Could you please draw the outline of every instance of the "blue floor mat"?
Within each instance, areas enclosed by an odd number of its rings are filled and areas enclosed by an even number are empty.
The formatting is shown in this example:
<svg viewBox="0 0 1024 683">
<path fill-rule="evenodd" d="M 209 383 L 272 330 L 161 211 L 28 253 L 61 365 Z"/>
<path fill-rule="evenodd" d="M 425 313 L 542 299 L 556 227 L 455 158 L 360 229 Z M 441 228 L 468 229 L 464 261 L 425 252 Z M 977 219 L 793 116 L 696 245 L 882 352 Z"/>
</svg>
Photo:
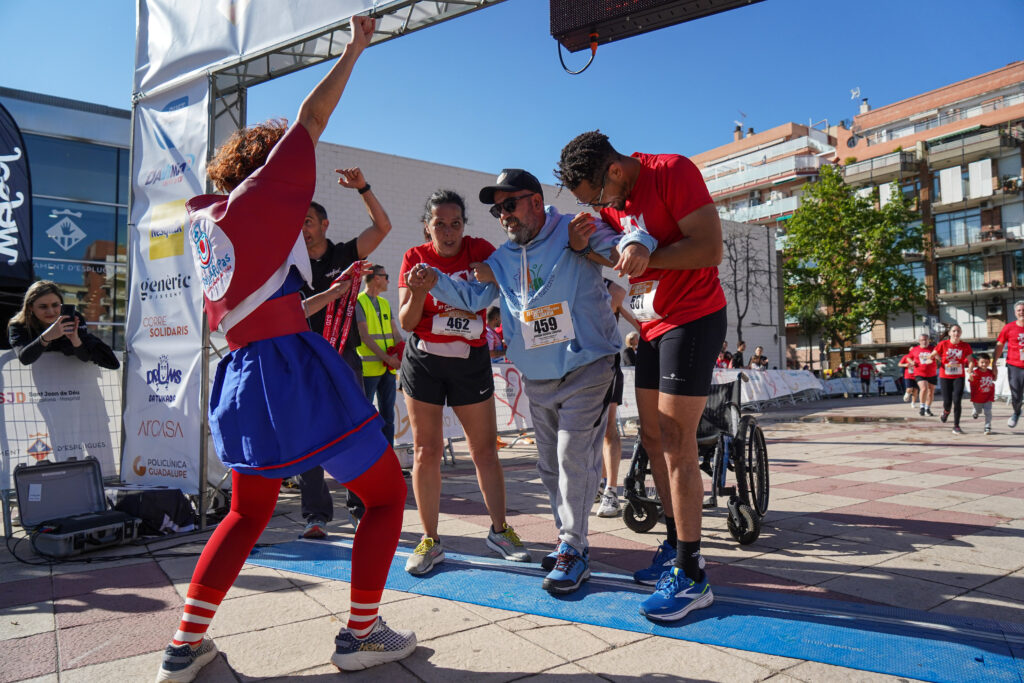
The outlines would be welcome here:
<svg viewBox="0 0 1024 683">
<path fill-rule="evenodd" d="M 624 575 L 597 573 L 575 593 L 554 598 L 540 588 L 544 572 L 536 565 L 446 552 L 446 560 L 425 577 L 413 577 L 403 569 L 410 549 L 400 547 L 389 572 L 388 589 L 588 624 L 924 680 L 956 682 L 973 681 L 1021 683 L 1024 679 L 1024 625 L 935 614 L 921 611 L 727 587 L 715 587 L 715 604 L 692 613 L 678 624 L 654 624 L 638 614 L 639 603 L 652 591 Z M 350 543 L 299 541 L 257 548 L 247 560 L 250 564 L 350 582 Z"/>
</svg>

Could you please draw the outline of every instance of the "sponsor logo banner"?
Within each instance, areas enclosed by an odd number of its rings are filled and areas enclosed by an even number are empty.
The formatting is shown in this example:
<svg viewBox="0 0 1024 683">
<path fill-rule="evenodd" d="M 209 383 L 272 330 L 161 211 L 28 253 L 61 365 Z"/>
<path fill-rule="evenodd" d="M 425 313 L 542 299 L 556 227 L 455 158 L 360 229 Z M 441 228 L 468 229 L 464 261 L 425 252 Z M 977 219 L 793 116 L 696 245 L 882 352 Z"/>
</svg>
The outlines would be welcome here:
<svg viewBox="0 0 1024 683">
<path fill-rule="evenodd" d="M 192 494 L 198 492 L 201 409 L 200 373 L 202 328 L 202 290 L 190 250 L 185 247 L 188 233 L 186 200 L 204 192 L 208 104 L 207 81 L 202 78 L 157 97 L 147 98 L 136 106 L 135 166 L 132 172 L 134 196 L 132 222 L 134 227 L 130 297 L 126 326 L 126 342 L 131 351 L 126 368 L 125 443 L 122 452 L 122 475 L 128 482 L 168 485 Z"/>
</svg>

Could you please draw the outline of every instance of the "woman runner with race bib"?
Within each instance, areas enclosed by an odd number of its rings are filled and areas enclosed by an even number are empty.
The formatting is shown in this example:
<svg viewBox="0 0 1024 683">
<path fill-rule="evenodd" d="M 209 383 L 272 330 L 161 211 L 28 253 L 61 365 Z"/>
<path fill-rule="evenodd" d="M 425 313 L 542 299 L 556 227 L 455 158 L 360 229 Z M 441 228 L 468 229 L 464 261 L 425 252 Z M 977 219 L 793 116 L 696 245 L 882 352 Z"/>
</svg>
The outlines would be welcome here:
<svg viewBox="0 0 1024 683">
<path fill-rule="evenodd" d="M 414 449 L 413 490 L 425 534 L 406 564 L 406 570 L 413 575 L 423 575 L 445 559 L 438 530 L 441 483 L 440 468 L 443 451 L 443 405 L 452 406 L 465 432 L 484 502 L 492 519 L 486 545 L 506 559 L 527 562 L 531 557 L 505 519 L 505 484 L 497 453 L 497 435 L 493 380 L 488 345 L 484 335 L 485 311 L 469 312 L 439 302 L 425 290 L 408 287 L 406 277 L 415 265 L 426 263 L 451 276 L 470 280 L 472 263 L 485 261 L 495 250 L 487 240 L 463 235 L 466 220 L 464 199 L 452 190 L 438 190 L 428 198 L 423 218 L 426 243 L 408 250 L 404 255 L 399 282 L 399 322 L 405 330 L 412 333 L 405 348 L 400 377 L 413 434 Z"/>
</svg>

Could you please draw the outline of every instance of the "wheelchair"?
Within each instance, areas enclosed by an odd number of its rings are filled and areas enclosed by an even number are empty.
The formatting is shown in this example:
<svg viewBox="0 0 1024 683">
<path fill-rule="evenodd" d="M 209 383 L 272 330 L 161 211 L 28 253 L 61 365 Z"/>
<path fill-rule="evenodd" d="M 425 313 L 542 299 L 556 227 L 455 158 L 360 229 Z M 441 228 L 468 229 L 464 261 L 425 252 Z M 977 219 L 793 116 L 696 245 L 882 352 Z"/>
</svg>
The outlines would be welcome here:
<svg viewBox="0 0 1024 683">
<path fill-rule="evenodd" d="M 727 526 L 732 537 L 742 545 L 751 544 L 759 537 L 762 519 L 768 510 L 770 482 L 767 449 L 763 432 L 752 415 L 741 415 L 741 383 L 750 380 L 743 372 L 738 379 L 728 383 L 712 385 L 698 429 L 697 440 L 700 469 L 711 477 L 711 492 L 702 505 L 705 509 L 719 507 L 718 498 L 727 496 Z M 624 481 L 624 494 L 627 502 L 624 511 L 624 521 L 628 528 L 640 534 L 651 530 L 662 517 L 663 509 L 653 483 L 648 487 L 647 478 L 651 473 L 648 456 L 638 434 L 629 470 Z M 727 486 L 728 472 L 734 472 L 735 485 Z"/>
</svg>

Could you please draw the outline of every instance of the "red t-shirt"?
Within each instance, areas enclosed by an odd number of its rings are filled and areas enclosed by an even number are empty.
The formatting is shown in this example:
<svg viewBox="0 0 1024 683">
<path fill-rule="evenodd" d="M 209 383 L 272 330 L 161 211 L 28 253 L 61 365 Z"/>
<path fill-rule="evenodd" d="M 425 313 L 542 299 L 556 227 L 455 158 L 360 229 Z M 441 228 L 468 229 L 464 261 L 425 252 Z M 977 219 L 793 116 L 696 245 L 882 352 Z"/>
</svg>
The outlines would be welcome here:
<svg viewBox="0 0 1024 683">
<path fill-rule="evenodd" d="M 997 343 L 1002 343 L 1006 345 L 1007 351 L 1007 364 L 1024 368 L 1024 328 L 1013 321 L 1004 326 L 997 338 Z M 994 362 L 999 359 L 993 359 Z"/>
<path fill-rule="evenodd" d="M 638 177 L 622 211 L 609 207 L 601 210 L 602 218 L 618 231 L 627 232 L 640 226 L 656 238 L 660 248 L 684 239 L 677 222 L 712 200 L 699 170 L 693 162 L 681 155 L 653 155 L 634 153 L 632 157 L 642 162 Z M 630 278 L 630 283 L 658 282 L 653 299 L 654 312 L 661 318 L 640 322 L 644 339 L 651 340 L 672 329 L 720 310 L 727 304 L 719 279 L 717 266 L 688 270 L 649 269 L 638 277 Z"/>
<path fill-rule="evenodd" d="M 986 403 L 994 401 L 995 395 L 995 378 L 991 369 L 984 369 L 977 368 L 973 371 L 970 383 L 971 402 L 976 403 Z"/>
<path fill-rule="evenodd" d="M 904 370 L 904 379 L 912 379 L 914 376 L 914 360 L 909 353 L 901 358 L 899 362 L 901 363 L 910 363 L 910 365 L 906 366 Z"/>
<path fill-rule="evenodd" d="M 871 376 L 873 368 L 869 363 L 862 363 L 858 365 L 859 376 L 861 380 L 869 380 Z"/>
<path fill-rule="evenodd" d="M 969 344 L 962 342 L 955 344 L 947 339 L 939 342 L 934 349 L 936 361 L 939 365 L 939 377 L 949 379 L 964 378 L 967 359 L 972 356 L 972 349 Z"/>
<path fill-rule="evenodd" d="M 450 276 L 467 280 L 471 279 L 470 263 L 485 260 L 496 250 L 488 241 L 464 235 L 460 251 L 454 258 L 444 258 L 438 255 L 432 243 L 428 242 L 408 250 L 404 255 L 399 278 L 399 288 L 406 287 L 405 274 L 411 270 L 413 266 L 421 262 L 433 267 Z M 475 347 L 487 345 L 486 338 L 482 326 L 478 336 L 471 339 L 457 335 L 438 334 L 433 331 L 435 323 L 434 315 L 458 309 L 437 300 L 429 293 L 425 299 L 422 317 L 413 332 L 423 341 L 445 343 L 460 339 Z M 486 310 L 476 312 L 477 319 L 485 321 Z"/>
<path fill-rule="evenodd" d="M 921 353 L 930 353 L 933 351 L 932 347 L 922 347 L 919 345 L 910 349 L 908 354 L 915 363 L 915 376 L 925 378 L 937 376 L 937 368 L 934 358 L 927 360 L 921 358 Z"/>
</svg>

